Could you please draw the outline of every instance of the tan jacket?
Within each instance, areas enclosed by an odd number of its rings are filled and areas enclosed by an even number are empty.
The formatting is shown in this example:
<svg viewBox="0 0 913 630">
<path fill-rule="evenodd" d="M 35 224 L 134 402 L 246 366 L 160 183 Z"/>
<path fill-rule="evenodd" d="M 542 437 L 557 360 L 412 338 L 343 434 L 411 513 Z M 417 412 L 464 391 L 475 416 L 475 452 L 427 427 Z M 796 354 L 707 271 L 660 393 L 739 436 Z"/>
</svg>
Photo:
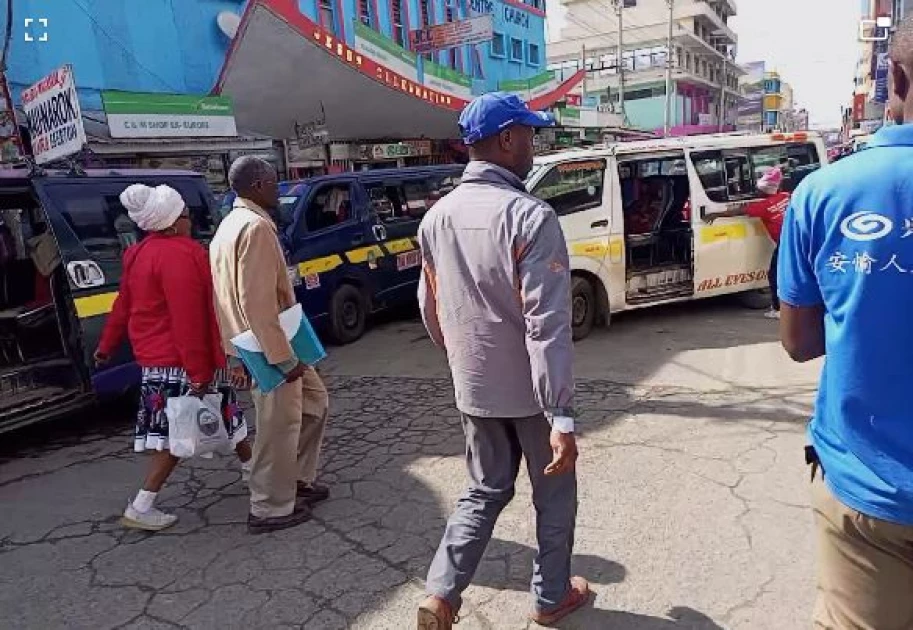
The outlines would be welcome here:
<svg viewBox="0 0 913 630">
<path fill-rule="evenodd" d="M 226 353 L 232 356 L 238 355 L 229 339 L 248 330 L 252 330 L 270 363 L 276 365 L 293 359 L 295 355 L 279 323 L 279 313 L 295 304 L 296 298 L 286 270 L 285 258 L 279 241 L 275 224 L 267 212 L 251 201 L 238 197 L 234 203 L 233 209 L 221 223 L 210 245 L 210 258 L 213 277 L 216 310 Z"/>
</svg>

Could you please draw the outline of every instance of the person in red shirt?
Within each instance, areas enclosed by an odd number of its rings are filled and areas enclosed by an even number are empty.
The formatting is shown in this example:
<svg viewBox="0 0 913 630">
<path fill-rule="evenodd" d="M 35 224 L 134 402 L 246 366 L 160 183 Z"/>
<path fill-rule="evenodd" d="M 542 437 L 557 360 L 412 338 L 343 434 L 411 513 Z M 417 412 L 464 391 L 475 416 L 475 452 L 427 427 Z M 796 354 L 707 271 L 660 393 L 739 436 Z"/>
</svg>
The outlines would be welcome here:
<svg viewBox="0 0 913 630">
<path fill-rule="evenodd" d="M 168 396 L 222 394 L 223 420 L 240 459 L 245 463 L 251 456 L 245 420 L 237 402 L 232 384 L 243 387 L 246 378 L 240 366 L 228 374 L 213 302 L 213 288 L 207 252 L 192 237 L 189 211 L 179 193 L 168 186 L 149 187 L 136 183 L 120 194 L 120 200 L 139 229 L 149 234 L 142 241 L 125 251 L 119 294 L 106 321 L 95 357 L 98 366 L 108 362 L 125 338 L 129 338 L 135 359 L 142 369 L 141 393 L 134 438 L 134 451 L 141 452 L 148 449 L 154 452 L 143 487 L 128 505 L 121 521 L 127 527 L 157 531 L 173 525 L 178 517 L 158 510 L 154 505 L 157 494 L 180 460 L 168 451 L 168 420 L 164 412 Z"/>
<path fill-rule="evenodd" d="M 747 216 L 760 219 L 764 225 L 775 246 L 773 251 L 768 272 L 768 277 L 771 293 L 771 308 L 764 316 L 773 319 L 779 319 L 780 311 L 779 300 L 777 296 L 777 265 L 780 236 L 786 211 L 789 204 L 790 193 L 780 191 L 783 175 L 780 165 L 770 169 L 758 180 L 757 190 L 766 196 L 762 199 L 741 205 L 727 211 L 707 216 L 707 222 L 711 223 L 715 220 L 722 217 L 732 217 Z"/>
</svg>

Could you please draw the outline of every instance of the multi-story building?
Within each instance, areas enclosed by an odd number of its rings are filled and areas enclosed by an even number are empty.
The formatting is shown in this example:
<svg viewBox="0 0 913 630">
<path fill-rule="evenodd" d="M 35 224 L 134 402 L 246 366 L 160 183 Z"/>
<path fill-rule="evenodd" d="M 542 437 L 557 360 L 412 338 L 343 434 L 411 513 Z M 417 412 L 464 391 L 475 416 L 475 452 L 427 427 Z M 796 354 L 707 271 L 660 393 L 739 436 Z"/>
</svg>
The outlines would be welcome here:
<svg viewBox="0 0 913 630">
<path fill-rule="evenodd" d="M 669 5 L 668 0 L 619 0 L 616 10 L 604 0 L 560 0 L 567 7 L 567 24 L 557 41 L 549 44 L 549 65 L 563 77 L 570 77 L 584 67 L 587 71 L 585 97 L 596 97 L 601 104 L 613 106 L 629 126 L 663 133 L 667 100 L 665 75 L 668 58 L 672 65 L 672 84 L 670 98 L 670 134 L 677 135 L 733 130 L 737 114 L 739 78 L 744 72 L 733 60 L 738 39 L 728 22 L 737 10 L 734 0 L 675 0 L 672 4 L 672 48 L 668 51 Z M 619 11 L 622 25 L 622 51 L 620 64 L 618 60 Z M 624 103 L 618 97 L 623 85 Z"/>
<path fill-rule="evenodd" d="M 451 158 L 449 141 L 459 136 L 456 122 L 460 109 L 475 95 L 497 89 L 517 92 L 542 109 L 561 99 L 582 75 L 559 82 L 546 69 L 544 0 L 243 0 L 108 2 L 46 2 L 42 0 L 16 0 L 16 20 L 6 76 L 15 103 L 23 89 L 66 62 L 72 64 L 83 110 L 102 128 L 106 125 L 101 93 L 112 90 L 142 93 L 230 96 L 237 128 L 295 144 L 293 161 L 323 165 L 330 170 L 377 165 L 418 164 Z M 415 53 L 409 31 L 491 15 L 493 39 L 469 44 L 455 27 L 443 35 L 451 47 L 421 54 Z M 22 15 L 46 19 L 46 27 L 33 19 L 30 33 L 22 33 Z M 47 28 L 47 39 L 36 32 Z"/>
</svg>

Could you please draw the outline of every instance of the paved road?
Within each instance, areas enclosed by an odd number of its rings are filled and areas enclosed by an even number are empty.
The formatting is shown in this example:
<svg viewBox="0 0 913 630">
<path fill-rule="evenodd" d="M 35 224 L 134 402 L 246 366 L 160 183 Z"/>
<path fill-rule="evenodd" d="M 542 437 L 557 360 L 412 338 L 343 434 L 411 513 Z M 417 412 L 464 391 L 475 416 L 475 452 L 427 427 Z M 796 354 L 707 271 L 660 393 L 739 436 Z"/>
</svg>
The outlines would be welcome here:
<svg viewBox="0 0 913 630">
<path fill-rule="evenodd" d="M 183 465 L 164 493 L 163 505 L 181 516 L 176 528 L 154 536 L 119 529 L 116 519 L 142 476 L 143 460 L 129 450 L 129 420 L 114 411 L 0 438 L 0 628 L 275 628 L 400 630 L 411 626 L 426 570 L 449 510 L 463 487 L 462 441 L 445 365 L 413 320 L 385 324 L 355 345 L 336 349 L 324 368 L 333 400 L 323 477 L 334 491 L 313 522 L 286 532 L 253 538 L 245 534 L 246 500 L 236 462 L 226 458 Z M 813 599 L 811 525 L 802 460 L 803 428 L 813 398 L 818 366 L 792 366 L 775 342 L 775 323 L 722 302 L 625 315 L 577 346 L 581 419 L 580 502 L 575 565 L 596 587 L 595 603 L 562 626 L 571 629 L 655 630 L 737 628 L 756 630 L 806 627 Z M 466 598 L 460 630 L 524 628 L 535 531 L 528 484 L 522 480 L 513 504 L 504 512 L 483 565 Z"/>
</svg>

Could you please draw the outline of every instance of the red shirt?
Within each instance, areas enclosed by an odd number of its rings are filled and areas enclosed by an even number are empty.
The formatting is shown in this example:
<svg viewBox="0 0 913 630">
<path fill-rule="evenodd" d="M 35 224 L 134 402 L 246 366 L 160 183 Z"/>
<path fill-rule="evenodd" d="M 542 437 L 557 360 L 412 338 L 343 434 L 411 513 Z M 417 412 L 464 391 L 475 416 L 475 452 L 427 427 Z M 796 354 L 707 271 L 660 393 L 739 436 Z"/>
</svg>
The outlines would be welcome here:
<svg viewBox="0 0 913 630">
<path fill-rule="evenodd" d="M 777 244 L 779 243 L 785 213 L 789 204 L 790 194 L 786 192 L 780 192 L 747 205 L 746 214 L 751 217 L 759 218 L 764 224 L 773 241 Z"/>
<path fill-rule="evenodd" d="M 201 245 L 187 237 L 150 234 L 141 243 L 129 247 L 125 252 L 120 292 L 106 321 L 99 345 L 100 353 L 111 355 L 128 335 L 137 364 L 143 367 L 182 367 L 193 383 L 207 383 L 212 381 L 216 370 L 225 366 L 225 358 L 213 303 L 213 287 L 207 253 Z"/>
</svg>

